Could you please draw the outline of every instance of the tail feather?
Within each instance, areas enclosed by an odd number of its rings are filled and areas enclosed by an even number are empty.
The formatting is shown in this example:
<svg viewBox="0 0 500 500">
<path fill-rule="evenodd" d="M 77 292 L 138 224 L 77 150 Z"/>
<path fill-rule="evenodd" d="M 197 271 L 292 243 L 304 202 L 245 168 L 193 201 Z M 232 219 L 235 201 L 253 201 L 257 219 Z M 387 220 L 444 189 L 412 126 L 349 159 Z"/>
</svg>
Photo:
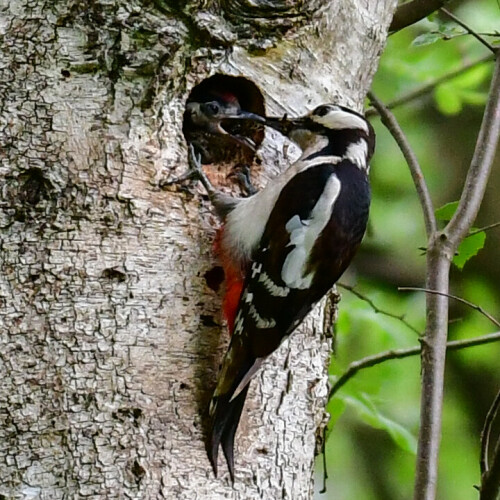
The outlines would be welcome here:
<svg viewBox="0 0 500 500">
<path fill-rule="evenodd" d="M 214 410 L 213 421 L 209 443 L 208 455 L 214 471 L 215 476 L 217 476 L 217 465 L 219 445 L 221 445 L 224 453 L 232 482 L 234 482 L 234 441 L 235 435 L 243 409 L 249 386 L 247 385 L 240 393 L 237 397 L 231 400 L 231 394 L 226 394 L 218 396 L 214 402 Z"/>
</svg>

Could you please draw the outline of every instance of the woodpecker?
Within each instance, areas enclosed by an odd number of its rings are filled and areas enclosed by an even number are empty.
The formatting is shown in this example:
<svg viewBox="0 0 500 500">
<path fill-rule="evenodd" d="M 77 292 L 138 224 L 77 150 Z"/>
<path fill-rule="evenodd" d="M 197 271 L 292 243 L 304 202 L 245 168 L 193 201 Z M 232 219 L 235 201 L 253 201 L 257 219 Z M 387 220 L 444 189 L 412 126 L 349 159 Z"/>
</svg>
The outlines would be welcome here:
<svg viewBox="0 0 500 500">
<path fill-rule="evenodd" d="M 192 101 L 187 103 L 185 115 L 184 130 L 187 141 L 195 146 L 196 150 L 200 153 L 202 163 L 219 162 L 229 160 L 234 161 L 237 155 L 239 161 L 248 162 L 256 151 L 256 143 L 250 136 L 255 127 L 250 121 L 263 123 L 262 117 L 241 108 L 239 100 L 232 92 L 216 92 L 212 89 L 204 97 L 204 101 Z M 224 121 L 228 116 L 233 120 Z"/>
<path fill-rule="evenodd" d="M 259 369 L 264 359 L 270 354 L 297 328 L 314 306 L 332 287 L 349 265 L 361 242 L 366 228 L 370 203 L 369 162 L 374 151 L 375 139 L 373 128 L 361 114 L 340 105 L 326 104 L 318 107 L 301 119 L 265 118 L 266 125 L 279 130 L 303 150 L 300 158 L 259 192 L 247 198 L 232 198 L 214 190 L 201 170 L 200 157 L 190 148 L 191 161 L 223 221 L 220 242 L 222 255 L 232 268 L 240 273 L 242 284 L 232 300 L 234 311 L 228 311 L 231 340 L 223 361 L 210 407 L 211 428 L 207 452 L 217 477 L 218 447 L 222 446 L 232 481 L 234 481 L 234 439 L 251 379 Z"/>
</svg>

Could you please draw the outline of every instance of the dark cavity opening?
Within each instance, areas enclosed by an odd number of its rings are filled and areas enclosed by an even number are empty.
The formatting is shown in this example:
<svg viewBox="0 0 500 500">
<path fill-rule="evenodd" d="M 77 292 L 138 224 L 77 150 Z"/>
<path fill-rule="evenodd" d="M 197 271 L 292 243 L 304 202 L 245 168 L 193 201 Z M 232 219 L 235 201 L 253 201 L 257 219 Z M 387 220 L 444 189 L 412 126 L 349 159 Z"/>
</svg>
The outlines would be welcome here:
<svg viewBox="0 0 500 500">
<path fill-rule="evenodd" d="M 264 116 L 265 111 L 263 94 L 254 83 L 246 78 L 217 74 L 204 80 L 198 85 L 193 88 L 186 102 L 186 108 L 183 121 L 183 132 L 187 142 L 192 144 L 201 155 L 203 164 L 228 162 L 234 163 L 253 163 L 256 151 L 262 142 L 264 135 L 264 129 L 262 125 L 250 120 L 238 121 L 220 120 L 220 127 L 229 134 L 221 133 L 217 123 L 203 123 L 194 115 L 193 106 L 203 103 L 215 103 L 215 106 L 229 107 Z"/>
</svg>

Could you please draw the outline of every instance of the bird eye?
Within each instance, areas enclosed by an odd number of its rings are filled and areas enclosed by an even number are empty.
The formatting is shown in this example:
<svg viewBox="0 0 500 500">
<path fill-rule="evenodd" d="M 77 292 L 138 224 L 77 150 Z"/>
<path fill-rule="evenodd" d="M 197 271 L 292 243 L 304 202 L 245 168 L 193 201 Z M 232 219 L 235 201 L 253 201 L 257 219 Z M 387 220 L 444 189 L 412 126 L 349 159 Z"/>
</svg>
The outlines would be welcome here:
<svg viewBox="0 0 500 500">
<path fill-rule="evenodd" d="M 322 105 L 322 106 L 317 107 L 314 112 L 314 115 L 319 116 L 324 116 L 329 113 L 332 109 L 331 110 L 331 106 L 326 105 Z"/>
<path fill-rule="evenodd" d="M 207 114 L 216 115 L 220 110 L 220 105 L 219 107 L 218 103 L 213 102 L 210 102 L 205 104 L 205 107 Z"/>
</svg>

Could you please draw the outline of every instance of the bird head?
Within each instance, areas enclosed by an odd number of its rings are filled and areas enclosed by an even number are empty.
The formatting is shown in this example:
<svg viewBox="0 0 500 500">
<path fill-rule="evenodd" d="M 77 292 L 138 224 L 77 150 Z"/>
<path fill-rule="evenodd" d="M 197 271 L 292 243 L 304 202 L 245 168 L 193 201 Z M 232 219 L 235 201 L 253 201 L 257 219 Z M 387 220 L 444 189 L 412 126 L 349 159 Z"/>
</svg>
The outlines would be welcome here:
<svg viewBox="0 0 500 500">
<path fill-rule="evenodd" d="M 243 110 L 237 101 L 231 100 L 224 101 L 220 100 L 214 100 L 206 102 L 190 102 L 185 106 L 193 125 L 204 128 L 213 133 L 219 133 L 224 134 L 228 133 L 221 127 L 222 120 L 250 120 L 265 124 L 265 119 L 257 114 Z"/>
<path fill-rule="evenodd" d="M 269 117 L 266 118 L 266 124 L 282 133 L 298 144 L 301 149 L 306 149 L 315 141 L 320 137 L 328 138 L 336 135 L 340 132 L 347 130 L 357 132 L 361 135 L 368 138 L 373 135 L 373 130 L 371 126 L 362 115 L 351 109 L 335 104 L 325 104 L 319 106 L 305 116 L 293 119 L 288 118 L 286 114 L 283 118 Z"/>
</svg>

